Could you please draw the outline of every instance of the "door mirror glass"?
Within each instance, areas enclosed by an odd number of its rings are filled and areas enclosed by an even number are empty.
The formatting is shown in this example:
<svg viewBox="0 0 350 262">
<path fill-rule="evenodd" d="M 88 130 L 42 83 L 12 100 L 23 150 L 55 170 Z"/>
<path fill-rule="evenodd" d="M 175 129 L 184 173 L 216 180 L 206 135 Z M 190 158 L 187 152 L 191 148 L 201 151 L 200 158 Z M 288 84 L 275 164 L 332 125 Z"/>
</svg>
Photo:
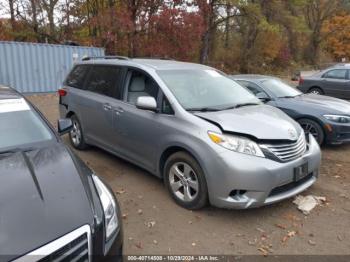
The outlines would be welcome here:
<svg viewBox="0 0 350 262">
<path fill-rule="evenodd" d="M 65 118 L 63 119 L 59 119 L 58 122 L 58 133 L 61 135 L 63 135 L 71 131 L 73 127 L 73 124 L 71 119 L 69 118 Z"/>
<path fill-rule="evenodd" d="M 157 109 L 157 104 L 155 99 L 153 98 L 155 97 L 147 96 L 142 96 L 137 98 L 136 107 L 140 109 L 145 110 L 156 111 Z"/>
<path fill-rule="evenodd" d="M 260 92 L 256 94 L 256 97 L 260 99 L 261 101 L 266 102 L 270 100 L 270 98 L 267 94 L 263 92 Z"/>
</svg>

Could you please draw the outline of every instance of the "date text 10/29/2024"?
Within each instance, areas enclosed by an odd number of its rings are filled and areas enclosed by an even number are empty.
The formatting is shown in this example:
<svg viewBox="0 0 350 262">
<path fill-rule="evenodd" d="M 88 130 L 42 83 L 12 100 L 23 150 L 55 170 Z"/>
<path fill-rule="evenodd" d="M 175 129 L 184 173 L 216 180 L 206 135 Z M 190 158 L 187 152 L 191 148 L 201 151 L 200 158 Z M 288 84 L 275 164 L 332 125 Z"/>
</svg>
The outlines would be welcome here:
<svg viewBox="0 0 350 262">
<path fill-rule="evenodd" d="M 127 256 L 127 261 L 218 261 L 220 260 L 218 256 L 201 255 L 197 256 L 189 256 L 173 255 L 169 255 L 161 256 L 163 255 L 149 256 L 145 256 L 139 255 L 137 256 Z"/>
</svg>

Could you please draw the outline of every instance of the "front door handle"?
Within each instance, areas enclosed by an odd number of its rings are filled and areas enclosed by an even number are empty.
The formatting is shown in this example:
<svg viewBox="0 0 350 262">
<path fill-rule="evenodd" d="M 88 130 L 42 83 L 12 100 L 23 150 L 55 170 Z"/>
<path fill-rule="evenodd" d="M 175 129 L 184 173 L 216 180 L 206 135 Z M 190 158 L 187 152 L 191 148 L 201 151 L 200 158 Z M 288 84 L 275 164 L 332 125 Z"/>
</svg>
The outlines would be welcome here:
<svg viewBox="0 0 350 262">
<path fill-rule="evenodd" d="M 124 111 L 124 109 L 120 107 L 117 107 L 114 109 L 117 114 L 125 112 Z"/>
<path fill-rule="evenodd" d="M 104 103 L 103 108 L 105 111 L 109 111 L 112 110 L 112 106 L 109 104 L 105 104 Z"/>
</svg>

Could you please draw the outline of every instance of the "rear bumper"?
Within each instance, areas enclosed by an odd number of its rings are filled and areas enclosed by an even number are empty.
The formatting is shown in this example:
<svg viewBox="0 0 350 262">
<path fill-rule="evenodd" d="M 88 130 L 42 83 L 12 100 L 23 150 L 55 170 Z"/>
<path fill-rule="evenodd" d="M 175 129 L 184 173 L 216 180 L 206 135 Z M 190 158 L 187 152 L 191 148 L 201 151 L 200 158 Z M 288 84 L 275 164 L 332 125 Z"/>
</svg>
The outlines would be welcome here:
<svg viewBox="0 0 350 262">
<path fill-rule="evenodd" d="M 207 175 L 210 203 L 215 206 L 223 208 L 236 209 L 244 209 L 262 206 L 278 202 L 296 195 L 310 187 L 317 180 L 321 158 L 321 153 L 317 142 L 312 138 L 308 151 L 301 157 L 293 161 L 285 163 L 280 163 L 266 158 L 254 157 L 229 151 L 221 153 L 215 161 L 211 161 L 206 167 L 207 172 L 211 172 L 211 175 Z M 304 164 L 308 162 L 308 176 L 302 179 L 298 182 L 294 182 L 294 169 Z"/>
<path fill-rule="evenodd" d="M 66 117 L 68 113 L 68 111 L 67 106 L 60 104 L 59 105 L 59 110 L 60 118 L 66 118 Z"/>
<path fill-rule="evenodd" d="M 297 88 L 296 89 L 304 93 L 307 93 L 308 89 L 308 88 L 304 86 L 299 85 L 295 87 Z"/>
</svg>

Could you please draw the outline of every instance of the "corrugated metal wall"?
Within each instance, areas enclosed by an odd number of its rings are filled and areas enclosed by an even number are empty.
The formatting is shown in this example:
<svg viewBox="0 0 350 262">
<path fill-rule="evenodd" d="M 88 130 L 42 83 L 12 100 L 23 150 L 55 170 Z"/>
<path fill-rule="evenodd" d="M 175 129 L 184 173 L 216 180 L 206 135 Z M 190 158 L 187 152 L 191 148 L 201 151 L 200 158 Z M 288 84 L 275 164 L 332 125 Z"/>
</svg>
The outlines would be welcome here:
<svg viewBox="0 0 350 262">
<path fill-rule="evenodd" d="M 11 42 L 0 42 L 0 84 L 7 85 L 14 88 L 23 93 L 52 92 L 57 90 L 61 85 L 67 74 L 72 67 L 75 61 L 80 59 L 85 56 L 104 56 L 104 49 L 91 47 L 70 46 L 62 45 L 40 44 L 33 43 Z"/>
</svg>

